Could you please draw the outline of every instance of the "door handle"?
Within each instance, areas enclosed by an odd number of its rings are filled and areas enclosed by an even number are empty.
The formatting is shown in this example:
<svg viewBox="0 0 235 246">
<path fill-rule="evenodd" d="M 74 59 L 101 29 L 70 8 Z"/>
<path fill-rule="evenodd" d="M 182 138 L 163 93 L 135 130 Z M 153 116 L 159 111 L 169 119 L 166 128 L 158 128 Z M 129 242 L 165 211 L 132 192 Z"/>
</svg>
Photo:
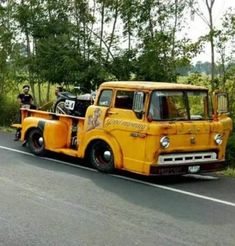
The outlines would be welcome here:
<svg viewBox="0 0 235 246">
<path fill-rule="evenodd" d="M 112 115 L 117 115 L 119 113 L 116 112 L 108 111 L 107 114 Z"/>
<path fill-rule="evenodd" d="M 147 135 L 143 133 L 133 132 L 130 134 L 131 137 L 138 138 L 136 137 L 141 138 L 145 138 L 146 136 Z"/>
</svg>

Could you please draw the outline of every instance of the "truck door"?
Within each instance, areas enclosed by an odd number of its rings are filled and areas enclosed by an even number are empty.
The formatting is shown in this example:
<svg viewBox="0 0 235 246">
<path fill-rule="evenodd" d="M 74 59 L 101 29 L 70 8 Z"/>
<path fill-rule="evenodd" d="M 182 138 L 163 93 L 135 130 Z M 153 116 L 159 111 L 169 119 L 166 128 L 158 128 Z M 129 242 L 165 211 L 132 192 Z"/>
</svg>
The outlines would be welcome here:
<svg viewBox="0 0 235 246">
<path fill-rule="evenodd" d="M 133 105 L 135 92 L 122 89 L 120 89 L 115 92 L 113 103 L 107 112 L 107 116 L 105 122 L 105 126 L 107 129 L 115 138 L 121 147 L 124 160 L 123 161 L 123 168 L 131 171 L 144 173 L 145 172 L 144 168 L 146 136 L 147 125 L 144 119 L 143 115 L 137 115 L 133 110 Z"/>
</svg>

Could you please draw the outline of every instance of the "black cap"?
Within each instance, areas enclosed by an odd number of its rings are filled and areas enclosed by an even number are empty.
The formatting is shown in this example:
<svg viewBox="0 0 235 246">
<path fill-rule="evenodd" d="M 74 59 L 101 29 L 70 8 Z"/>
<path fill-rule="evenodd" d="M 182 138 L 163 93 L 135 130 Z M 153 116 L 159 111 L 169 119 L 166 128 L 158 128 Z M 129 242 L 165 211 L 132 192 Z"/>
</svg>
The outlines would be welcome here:
<svg viewBox="0 0 235 246">
<path fill-rule="evenodd" d="M 23 89 L 28 88 L 29 90 L 30 86 L 29 85 L 25 85 L 24 84 Z"/>
</svg>

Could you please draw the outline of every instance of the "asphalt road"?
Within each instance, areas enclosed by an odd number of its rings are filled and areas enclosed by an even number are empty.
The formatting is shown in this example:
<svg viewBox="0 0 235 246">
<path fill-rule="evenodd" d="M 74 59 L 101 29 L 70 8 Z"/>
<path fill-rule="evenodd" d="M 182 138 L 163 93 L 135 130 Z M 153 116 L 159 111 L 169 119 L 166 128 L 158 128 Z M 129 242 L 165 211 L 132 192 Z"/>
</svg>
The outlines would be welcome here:
<svg viewBox="0 0 235 246">
<path fill-rule="evenodd" d="M 74 245 L 79 246 L 104 246 L 123 246 L 142 245 L 146 246 L 185 245 L 235 245 L 235 178 L 219 177 L 209 174 L 202 176 L 191 176 L 175 178 L 145 178 L 135 175 L 123 173 L 118 173 L 114 175 L 108 175 L 97 172 L 81 161 L 57 155 L 48 154 L 47 158 L 41 158 L 31 155 L 26 148 L 22 147 L 20 143 L 12 141 L 13 134 L 0 132 L 0 245 L 9 246 L 45 245 L 66 246 Z"/>
</svg>

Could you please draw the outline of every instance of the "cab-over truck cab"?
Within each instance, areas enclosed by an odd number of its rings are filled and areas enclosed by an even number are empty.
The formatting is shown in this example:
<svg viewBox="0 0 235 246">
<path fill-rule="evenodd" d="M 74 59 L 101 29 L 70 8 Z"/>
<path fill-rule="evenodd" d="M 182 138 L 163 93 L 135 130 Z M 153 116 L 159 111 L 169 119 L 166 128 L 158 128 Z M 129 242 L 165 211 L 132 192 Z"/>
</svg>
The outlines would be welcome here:
<svg viewBox="0 0 235 246">
<path fill-rule="evenodd" d="M 114 168 L 147 175 L 180 175 L 190 173 L 208 172 L 221 170 L 226 167 L 225 152 L 227 141 L 232 128 L 232 123 L 227 114 L 227 102 L 225 94 L 215 93 L 213 97 L 213 108 L 206 88 L 197 86 L 180 84 L 152 82 L 104 82 L 99 88 L 94 105 L 89 106 L 84 117 L 76 117 L 33 110 L 22 110 L 22 141 L 27 141 L 32 152 L 41 155 L 46 150 L 57 152 L 80 158 L 89 157 L 90 161 L 94 167 L 103 172 L 111 172 Z"/>
</svg>

